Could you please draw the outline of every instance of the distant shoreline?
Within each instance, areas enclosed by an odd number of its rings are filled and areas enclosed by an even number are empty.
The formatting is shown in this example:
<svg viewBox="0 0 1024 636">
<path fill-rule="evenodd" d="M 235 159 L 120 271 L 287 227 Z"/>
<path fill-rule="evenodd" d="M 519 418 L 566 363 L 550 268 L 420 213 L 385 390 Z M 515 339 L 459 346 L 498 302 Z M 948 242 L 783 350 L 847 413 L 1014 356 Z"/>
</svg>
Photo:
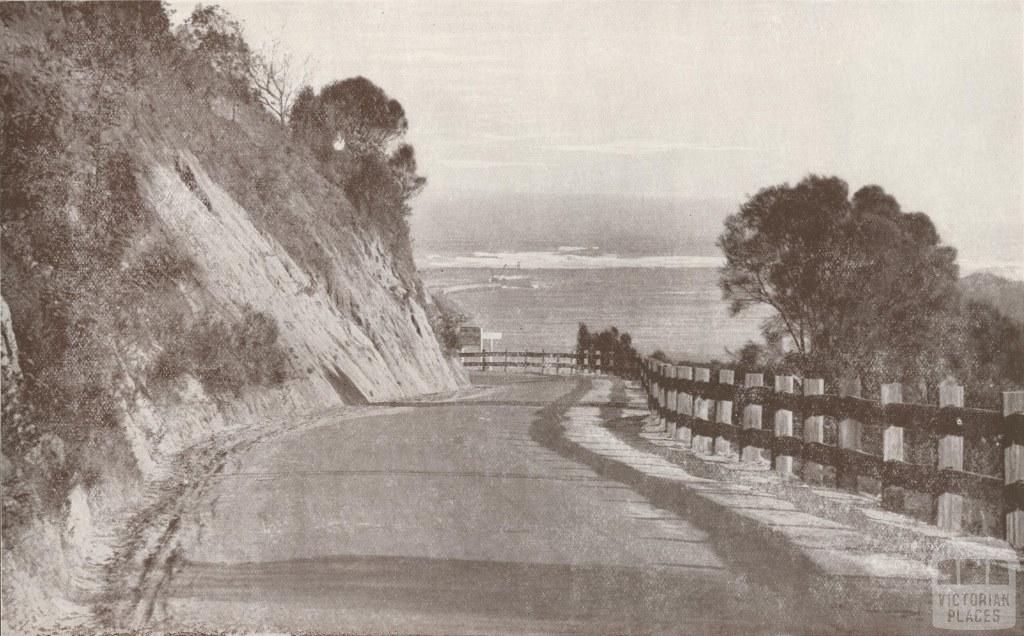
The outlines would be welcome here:
<svg viewBox="0 0 1024 636">
<path fill-rule="evenodd" d="M 550 269 L 667 268 L 691 268 L 712 269 L 724 266 L 724 258 L 717 256 L 656 255 L 633 256 L 622 256 L 612 253 L 580 253 L 564 250 L 552 251 L 506 252 L 477 252 L 457 254 L 418 254 L 415 259 L 419 270 L 450 269 L 483 269 L 515 271 L 520 270 Z"/>
<path fill-rule="evenodd" d="M 422 253 L 414 255 L 418 270 L 475 269 L 513 272 L 536 270 L 644 269 L 716 269 L 726 264 L 722 256 L 663 255 L 623 256 L 618 254 L 596 252 L 580 253 L 563 249 L 548 251 L 500 252 L 479 251 L 468 253 Z M 1024 261 L 975 261 L 968 260 L 959 262 L 961 278 L 980 272 L 992 274 L 1009 280 L 1024 281 Z"/>
</svg>

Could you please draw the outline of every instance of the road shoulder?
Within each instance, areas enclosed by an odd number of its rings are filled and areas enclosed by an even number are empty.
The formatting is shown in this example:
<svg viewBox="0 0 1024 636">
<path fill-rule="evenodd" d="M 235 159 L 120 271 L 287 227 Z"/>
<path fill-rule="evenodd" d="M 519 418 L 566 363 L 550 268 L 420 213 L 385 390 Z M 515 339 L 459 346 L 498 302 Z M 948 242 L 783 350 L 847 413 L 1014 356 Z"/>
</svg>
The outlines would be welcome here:
<svg viewBox="0 0 1024 636">
<path fill-rule="evenodd" d="M 889 518 L 872 529 L 843 517 L 844 507 L 833 505 L 826 515 L 806 501 L 794 501 L 761 484 L 725 479 L 713 470 L 699 470 L 677 448 L 641 432 L 648 413 L 640 389 L 616 378 L 594 377 L 589 390 L 581 394 L 577 403 L 537 421 L 531 431 L 535 440 L 593 468 L 598 474 L 627 484 L 655 506 L 696 520 L 716 541 L 715 549 L 752 575 L 755 583 L 787 599 L 792 611 L 816 615 L 815 620 L 828 620 L 829 631 L 874 632 L 927 631 L 931 625 L 931 570 L 927 563 L 931 548 L 947 537 L 896 525 Z M 893 547 L 913 545 L 913 549 Z"/>
</svg>

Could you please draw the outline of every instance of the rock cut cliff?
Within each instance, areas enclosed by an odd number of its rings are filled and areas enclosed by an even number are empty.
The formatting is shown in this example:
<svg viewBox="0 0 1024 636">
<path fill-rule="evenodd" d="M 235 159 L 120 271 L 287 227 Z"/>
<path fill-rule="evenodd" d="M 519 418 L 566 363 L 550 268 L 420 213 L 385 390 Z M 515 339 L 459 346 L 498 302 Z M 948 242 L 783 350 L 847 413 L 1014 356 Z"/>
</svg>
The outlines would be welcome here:
<svg viewBox="0 0 1024 636">
<path fill-rule="evenodd" d="M 371 403 L 457 389 L 467 382 L 463 369 L 443 353 L 431 323 L 432 302 L 415 275 L 408 239 L 353 205 L 341 187 L 323 175 L 311 154 L 257 103 L 176 44 L 158 2 L 91 5 L 7 5 L 0 10 L 0 95 L 3 101 L 2 281 L 4 394 L 3 441 L 3 631 L 52 628 L 74 612 L 86 613 L 103 586 L 101 570 L 125 544 L 123 521 L 137 512 L 151 483 L 168 477 L 178 454 L 222 431 L 334 406 Z"/>
</svg>

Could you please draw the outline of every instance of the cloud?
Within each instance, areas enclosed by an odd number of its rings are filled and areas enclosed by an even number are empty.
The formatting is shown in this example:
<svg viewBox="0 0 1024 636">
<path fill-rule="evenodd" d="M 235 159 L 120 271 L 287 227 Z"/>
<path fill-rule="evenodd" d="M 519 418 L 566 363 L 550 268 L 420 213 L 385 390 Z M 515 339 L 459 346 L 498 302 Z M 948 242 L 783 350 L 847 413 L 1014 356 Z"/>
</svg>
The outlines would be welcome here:
<svg viewBox="0 0 1024 636">
<path fill-rule="evenodd" d="M 465 65 L 473 63 L 484 64 L 505 65 L 511 62 L 512 58 L 506 56 L 490 55 L 485 54 L 477 55 L 449 53 L 439 50 L 422 49 L 414 51 L 403 50 L 396 52 L 382 52 L 366 54 L 363 58 L 367 62 L 394 62 L 404 65 L 419 63 L 428 63 Z"/>
<path fill-rule="evenodd" d="M 481 137 L 487 140 L 495 141 L 518 142 L 539 139 L 551 139 L 552 133 L 537 133 L 511 134 L 504 134 L 488 133 L 486 132 L 481 134 Z"/>
<path fill-rule="evenodd" d="M 470 168 L 514 167 L 548 167 L 550 164 L 544 162 L 528 161 L 514 161 L 470 159 L 445 159 L 438 162 L 444 165 L 455 167 Z"/>
<path fill-rule="evenodd" d="M 689 150 L 723 152 L 747 152 L 757 150 L 755 146 L 729 145 L 716 145 L 696 143 L 649 140 L 621 140 L 617 141 L 595 144 L 562 144 L 546 146 L 547 149 L 561 152 L 624 155 L 654 154 L 672 152 L 680 150 Z"/>
<path fill-rule="evenodd" d="M 454 148 L 474 146 L 493 146 L 526 145 L 541 139 L 548 140 L 559 134 L 541 133 L 511 134 L 500 134 L 484 132 L 473 136 L 447 139 L 435 142 L 439 145 Z"/>
</svg>

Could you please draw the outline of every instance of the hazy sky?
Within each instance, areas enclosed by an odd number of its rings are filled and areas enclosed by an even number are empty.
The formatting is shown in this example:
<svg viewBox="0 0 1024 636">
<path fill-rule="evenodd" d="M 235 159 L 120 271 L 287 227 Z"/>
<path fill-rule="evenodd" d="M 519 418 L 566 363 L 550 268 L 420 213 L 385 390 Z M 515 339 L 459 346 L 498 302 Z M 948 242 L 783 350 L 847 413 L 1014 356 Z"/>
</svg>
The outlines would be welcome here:
<svg viewBox="0 0 1024 636">
<path fill-rule="evenodd" d="M 431 198 L 462 190 L 609 193 L 741 200 L 764 185 L 797 180 L 810 171 L 840 175 L 855 188 L 867 183 L 880 183 L 908 209 L 929 212 L 946 239 L 972 258 L 1019 258 L 1024 252 L 1024 176 L 1022 4 L 965 2 L 784 4 L 778 3 L 438 3 L 220 3 L 242 21 L 251 44 L 279 38 L 289 50 L 316 58 L 314 84 L 364 74 L 403 103 Z M 185 15 L 193 3 L 173 3 Z"/>
</svg>

